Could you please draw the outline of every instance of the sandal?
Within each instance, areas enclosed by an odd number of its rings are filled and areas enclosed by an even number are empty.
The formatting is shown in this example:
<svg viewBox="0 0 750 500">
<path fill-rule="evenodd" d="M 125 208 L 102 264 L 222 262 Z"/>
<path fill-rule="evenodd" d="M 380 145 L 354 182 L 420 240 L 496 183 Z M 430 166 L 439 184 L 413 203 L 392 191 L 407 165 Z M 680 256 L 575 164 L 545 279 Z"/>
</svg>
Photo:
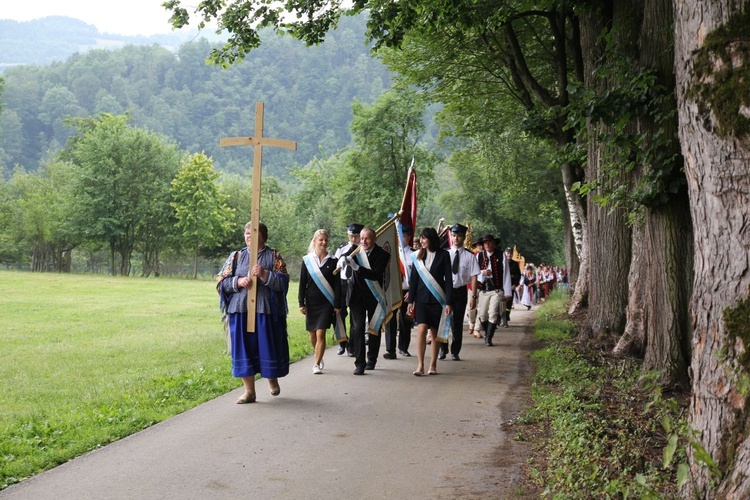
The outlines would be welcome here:
<svg viewBox="0 0 750 500">
<path fill-rule="evenodd" d="M 418 377 L 424 376 L 424 372 L 419 370 L 417 370 L 413 372 L 414 377 L 415 376 L 420 376 Z"/>
<path fill-rule="evenodd" d="M 277 379 L 272 379 L 273 383 L 269 379 L 270 392 L 273 397 L 278 396 L 280 393 L 280 386 L 278 383 Z"/>
<path fill-rule="evenodd" d="M 428 375 L 438 375 L 438 372 L 435 370 L 429 370 L 428 373 Z"/>
<path fill-rule="evenodd" d="M 252 392 L 253 393 L 249 392 L 246 391 L 241 397 L 237 399 L 236 403 L 239 404 L 245 404 L 252 403 L 256 402 L 256 393 Z"/>
</svg>

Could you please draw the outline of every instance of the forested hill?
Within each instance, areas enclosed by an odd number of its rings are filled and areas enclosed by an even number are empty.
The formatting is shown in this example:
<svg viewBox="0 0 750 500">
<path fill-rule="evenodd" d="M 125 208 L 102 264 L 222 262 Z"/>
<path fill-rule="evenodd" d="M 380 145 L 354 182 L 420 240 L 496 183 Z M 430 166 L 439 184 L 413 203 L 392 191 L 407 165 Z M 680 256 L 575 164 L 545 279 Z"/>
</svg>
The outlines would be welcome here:
<svg viewBox="0 0 750 500">
<path fill-rule="evenodd" d="M 331 153 L 350 143 L 351 102 L 356 99 L 369 104 L 390 85 L 390 75 L 383 65 L 372 57 L 364 42 L 365 17 L 343 17 L 338 29 L 330 33 L 321 46 L 309 47 L 293 39 L 265 32 L 262 47 L 253 51 L 243 63 L 228 69 L 206 65 L 205 61 L 213 45 L 204 38 L 184 44 L 175 52 L 158 45 L 129 45 L 116 50 L 96 49 L 74 54 L 64 61 L 44 66 L 28 65 L 8 68 L 3 72 L 2 112 L 0 116 L 0 160 L 7 176 L 16 164 L 32 172 L 50 152 L 63 147 L 73 130 L 62 123 L 66 116 L 84 117 L 103 112 L 118 114 L 129 112 L 134 124 L 164 135 L 189 152 L 204 152 L 213 158 L 217 170 L 247 173 L 251 155 L 250 148 L 219 148 L 220 137 L 252 135 L 255 101 L 265 102 L 264 135 L 297 141 L 297 152 L 267 148 L 264 152 L 264 170 L 283 179 L 287 168 L 295 164 L 305 164 L 321 152 Z"/>
</svg>

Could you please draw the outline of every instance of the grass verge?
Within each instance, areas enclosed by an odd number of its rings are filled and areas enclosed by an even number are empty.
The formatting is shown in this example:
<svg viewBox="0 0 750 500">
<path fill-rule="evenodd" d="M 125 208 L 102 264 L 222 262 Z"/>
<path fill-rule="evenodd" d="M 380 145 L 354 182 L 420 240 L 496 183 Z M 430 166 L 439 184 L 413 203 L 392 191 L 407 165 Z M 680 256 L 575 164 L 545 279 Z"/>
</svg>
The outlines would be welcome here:
<svg viewBox="0 0 750 500">
<path fill-rule="evenodd" d="M 687 401 L 687 394 L 663 395 L 655 382 L 655 374 L 642 375 L 640 363 L 633 359 L 611 357 L 603 347 L 576 343 L 576 324 L 566 316 L 567 297 L 559 290 L 537 310 L 534 330 L 535 338 L 544 346 L 531 356 L 537 369 L 532 385 L 533 407 L 518 422 L 523 439 L 534 443 L 528 474 L 543 488 L 545 497 L 560 498 L 672 498 L 678 496 L 678 477 L 684 477 L 686 471 L 684 446 L 677 447 L 678 441 L 686 442 L 687 426 L 684 418 Z"/>
<path fill-rule="evenodd" d="M 213 282 L 159 278 L 155 279 L 0 271 L 0 437 L 0 489 L 173 416 L 241 386 L 230 374 L 231 366 Z M 297 283 L 292 283 L 287 297 L 291 304 L 288 327 L 291 359 L 295 361 L 312 353 L 302 316 L 296 307 Z"/>
</svg>

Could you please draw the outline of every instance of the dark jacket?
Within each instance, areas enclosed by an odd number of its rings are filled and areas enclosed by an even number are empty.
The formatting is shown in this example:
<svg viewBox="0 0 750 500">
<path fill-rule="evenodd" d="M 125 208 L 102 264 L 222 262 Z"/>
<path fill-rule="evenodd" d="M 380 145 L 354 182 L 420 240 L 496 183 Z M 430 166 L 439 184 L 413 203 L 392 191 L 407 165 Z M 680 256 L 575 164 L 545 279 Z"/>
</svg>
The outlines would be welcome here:
<svg viewBox="0 0 750 500">
<path fill-rule="evenodd" d="M 385 273 L 390 259 L 390 254 L 381 247 L 375 244 L 368 256 L 368 260 L 370 265 L 370 270 L 361 265 L 358 270 L 353 272 L 351 279 L 349 281 L 349 290 L 347 299 L 347 305 L 356 304 L 361 304 L 370 305 L 377 302 L 369 288 L 365 280 L 377 281 L 382 286 L 384 282 Z M 359 263 L 357 255 L 353 258 Z"/>
<path fill-rule="evenodd" d="M 435 256 L 429 271 L 440 287 L 445 292 L 447 304 L 451 304 L 453 287 L 451 265 L 449 252 L 443 249 L 437 249 Z M 409 298 L 407 302 L 426 303 L 438 303 L 438 302 L 420 276 L 415 265 L 412 269 L 410 276 Z"/>
</svg>

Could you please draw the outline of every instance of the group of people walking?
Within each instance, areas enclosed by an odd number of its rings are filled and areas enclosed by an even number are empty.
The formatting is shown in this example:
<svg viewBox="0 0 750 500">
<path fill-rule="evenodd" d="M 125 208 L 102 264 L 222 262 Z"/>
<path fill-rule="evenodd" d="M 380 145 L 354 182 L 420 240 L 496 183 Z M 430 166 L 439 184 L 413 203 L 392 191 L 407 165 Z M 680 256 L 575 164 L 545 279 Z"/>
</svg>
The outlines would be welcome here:
<svg viewBox="0 0 750 500">
<path fill-rule="evenodd" d="M 417 326 L 417 363 L 414 376 L 437 375 L 437 359 L 451 358 L 459 362 L 463 336 L 463 319 L 468 309 L 477 311 L 476 323 L 485 331 L 485 344 L 491 346 L 497 325 L 508 326 L 514 287 L 523 285 L 519 264 L 512 260 L 509 249 L 503 255 L 495 251 L 496 241 L 492 235 L 485 236 L 476 254 L 463 246 L 468 228 L 458 223 L 450 228 L 451 249 L 442 249 L 437 229 L 428 226 L 419 233 L 416 246 L 412 244 L 413 228 L 399 226 L 401 262 L 405 271 L 401 285 L 403 304 L 386 324 L 387 308 L 383 286 L 391 255 L 378 244 L 375 229 L 352 223 L 347 228 L 348 241 L 333 254 L 329 251 L 329 233 L 321 228 L 314 233 L 301 267 L 298 301 L 314 352 L 313 374 L 323 373 L 327 330 L 333 325 L 341 356 L 345 353 L 354 358 L 354 375 L 363 375 L 377 365 L 381 343 L 379 334 L 385 329 L 385 359 L 397 359 L 396 351 L 408 358 L 412 326 Z M 250 403 L 256 401 L 255 382 L 256 373 L 267 379 L 272 396 L 280 394 L 279 378 L 289 373 L 289 350 L 286 331 L 288 276 L 285 263 L 278 252 L 265 246 L 269 230 L 261 222 L 256 242 L 249 223 L 245 227 L 245 249 L 231 253 L 219 274 L 217 287 L 221 297 L 221 306 L 226 315 L 231 339 L 232 375 L 243 380 L 244 391 L 237 404 Z M 247 332 L 247 294 L 253 285 L 254 276 L 257 288 L 255 331 Z M 257 244 L 259 263 L 250 269 L 250 249 Z M 431 345 L 429 363 L 425 371 L 427 345 Z M 347 315 L 349 319 L 348 337 L 344 326 Z"/>
</svg>

